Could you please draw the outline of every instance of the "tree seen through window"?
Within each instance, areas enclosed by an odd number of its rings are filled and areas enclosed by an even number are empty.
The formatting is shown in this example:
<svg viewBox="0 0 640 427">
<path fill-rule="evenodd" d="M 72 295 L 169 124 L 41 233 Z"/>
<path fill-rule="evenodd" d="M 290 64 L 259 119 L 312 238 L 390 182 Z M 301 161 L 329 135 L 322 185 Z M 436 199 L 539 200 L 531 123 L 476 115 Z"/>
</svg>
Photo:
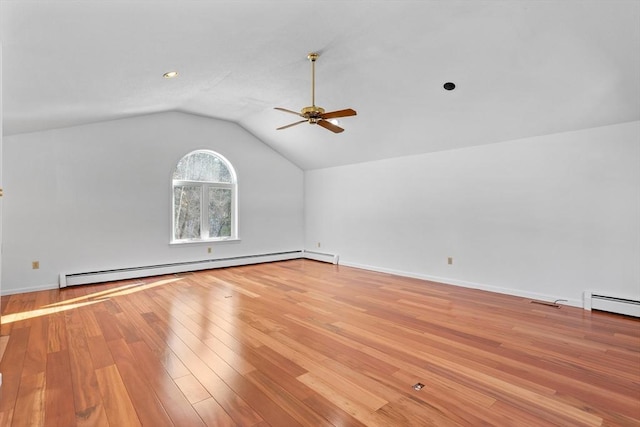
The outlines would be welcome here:
<svg viewBox="0 0 640 427">
<path fill-rule="evenodd" d="M 230 163 L 222 156 L 211 151 L 199 150 L 188 154 L 179 161 L 173 173 L 173 242 L 218 240 L 236 238 L 235 210 L 236 190 L 236 182 L 235 173 Z"/>
</svg>

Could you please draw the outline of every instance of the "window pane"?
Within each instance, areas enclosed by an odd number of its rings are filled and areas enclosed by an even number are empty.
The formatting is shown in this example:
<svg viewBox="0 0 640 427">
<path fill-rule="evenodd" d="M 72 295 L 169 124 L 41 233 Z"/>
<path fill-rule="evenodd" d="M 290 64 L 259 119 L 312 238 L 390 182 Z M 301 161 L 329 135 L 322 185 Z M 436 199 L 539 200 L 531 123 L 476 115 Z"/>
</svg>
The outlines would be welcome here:
<svg viewBox="0 0 640 427">
<path fill-rule="evenodd" d="M 230 189 L 209 188 L 209 238 L 222 237 L 231 237 L 231 210 L 232 194 Z"/>
<path fill-rule="evenodd" d="M 182 158 L 179 162 L 174 172 L 173 177 L 174 180 L 184 180 L 210 182 L 231 183 L 231 174 L 227 166 L 223 160 L 213 154 L 205 152 L 194 152 Z"/>
<path fill-rule="evenodd" d="M 200 239 L 200 229 L 201 215 L 200 211 L 201 187 L 197 186 L 174 186 L 174 221 L 175 227 L 174 231 L 176 240 L 187 239 Z"/>
</svg>

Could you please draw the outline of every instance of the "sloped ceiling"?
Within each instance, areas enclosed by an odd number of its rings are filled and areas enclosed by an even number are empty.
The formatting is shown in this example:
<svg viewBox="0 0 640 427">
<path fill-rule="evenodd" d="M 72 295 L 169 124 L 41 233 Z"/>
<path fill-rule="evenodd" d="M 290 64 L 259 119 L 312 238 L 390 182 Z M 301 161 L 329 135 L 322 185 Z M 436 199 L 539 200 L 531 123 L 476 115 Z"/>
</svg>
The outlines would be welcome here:
<svg viewBox="0 0 640 427">
<path fill-rule="evenodd" d="M 0 8 L 2 26 L 4 135 L 62 127 L 164 111 L 179 111 L 234 121 L 304 169 L 310 169 L 450 149 L 631 121 L 640 120 L 640 0 L 403 1 L 211 0 L 44 1 L 2 0 Z M 275 129 L 298 118 L 272 109 L 277 106 L 298 110 L 311 104 L 310 65 L 305 55 L 313 51 L 322 53 L 316 67 L 316 104 L 330 110 L 352 107 L 359 115 L 341 120 L 342 135 L 306 124 L 279 131 Z M 177 79 L 162 79 L 164 71 L 178 70 Z M 444 82 L 455 82 L 455 91 L 443 90 Z"/>
</svg>

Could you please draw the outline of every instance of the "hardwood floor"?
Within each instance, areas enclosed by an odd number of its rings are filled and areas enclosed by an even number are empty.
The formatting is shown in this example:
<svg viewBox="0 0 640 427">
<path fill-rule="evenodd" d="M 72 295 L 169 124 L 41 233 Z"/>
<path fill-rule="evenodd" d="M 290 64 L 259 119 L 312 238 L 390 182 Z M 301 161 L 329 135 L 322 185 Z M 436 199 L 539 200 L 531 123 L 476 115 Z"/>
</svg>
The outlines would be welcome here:
<svg viewBox="0 0 640 427">
<path fill-rule="evenodd" d="M 0 367 L 4 379 L 0 392 L 0 426 L 284 426 L 411 426 L 490 425 L 513 426 L 640 426 L 640 320 L 570 307 L 553 308 L 518 298 L 305 260 L 289 261 L 15 295 L 2 298 L 1 335 L 9 337 Z M 425 384 L 421 390 L 413 390 L 416 383 Z"/>
</svg>

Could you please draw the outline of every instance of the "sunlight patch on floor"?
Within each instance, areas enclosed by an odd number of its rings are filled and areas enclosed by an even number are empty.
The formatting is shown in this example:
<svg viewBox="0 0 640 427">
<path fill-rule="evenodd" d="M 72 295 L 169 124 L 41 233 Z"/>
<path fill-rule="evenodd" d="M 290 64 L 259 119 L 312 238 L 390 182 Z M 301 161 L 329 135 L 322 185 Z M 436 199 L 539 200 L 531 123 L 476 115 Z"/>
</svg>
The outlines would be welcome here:
<svg viewBox="0 0 640 427">
<path fill-rule="evenodd" d="M 83 296 L 46 305 L 37 309 L 23 312 L 1 315 L 0 324 L 4 325 L 23 320 L 31 319 L 36 317 L 48 315 L 86 306 L 101 302 L 114 297 L 123 296 L 142 291 L 166 284 L 182 280 L 181 278 L 174 278 L 161 280 L 146 284 L 140 282 L 133 284 L 120 286 L 120 287 L 90 294 Z"/>
</svg>

